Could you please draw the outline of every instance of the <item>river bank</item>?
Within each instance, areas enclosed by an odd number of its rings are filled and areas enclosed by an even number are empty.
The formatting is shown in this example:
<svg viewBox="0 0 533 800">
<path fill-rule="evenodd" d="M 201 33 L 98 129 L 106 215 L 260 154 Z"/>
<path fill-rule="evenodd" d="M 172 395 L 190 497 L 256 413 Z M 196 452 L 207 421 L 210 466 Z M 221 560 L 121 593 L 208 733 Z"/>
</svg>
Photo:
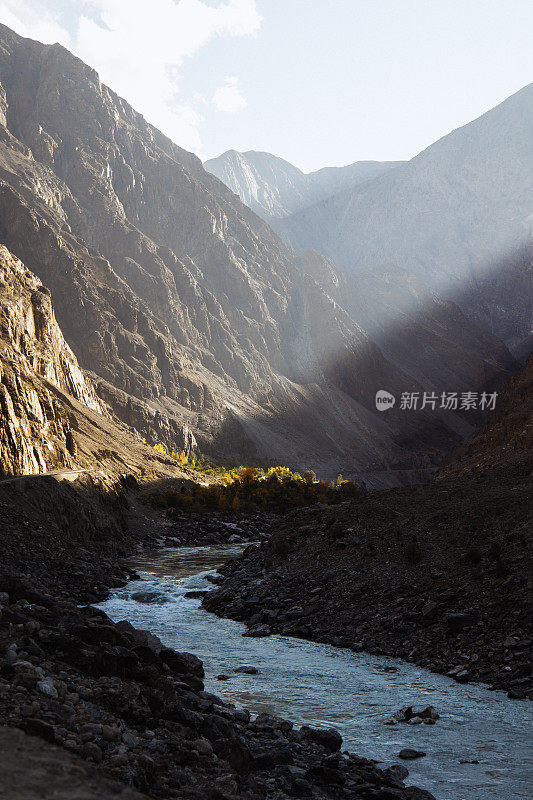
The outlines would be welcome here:
<svg viewBox="0 0 533 800">
<path fill-rule="evenodd" d="M 253 715 L 266 713 L 290 718 L 295 728 L 302 725 L 333 727 L 342 734 L 344 748 L 370 759 L 379 759 L 381 769 L 398 760 L 400 750 L 407 748 L 425 752 L 427 756 L 404 763 L 410 771 L 409 782 L 422 787 L 442 800 L 507 800 L 528 797 L 533 766 L 527 744 L 533 717 L 533 706 L 508 699 L 503 692 L 490 692 L 480 684 L 460 684 L 407 662 L 285 636 L 248 637 L 245 624 L 210 614 L 200 606 L 200 597 L 219 577 L 212 571 L 239 554 L 236 545 L 175 548 L 139 555 L 129 563 L 142 577 L 115 591 L 100 607 L 114 620 L 127 619 L 139 628 L 151 628 L 169 647 L 179 646 L 194 650 L 204 663 L 206 689 L 238 707 L 246 707 Z M 436 709 L 439 717 L 434 724 L 385 724 L 396 710 L 411 705 L 422 709 L 430 705 Z M 239 671 L 241 665 L 252 665 L 251 673 Z"/>
<path fill-rule="evenodd" d="M 5 523 L 5 552 L 0 571 L 0 725 L 13 727 L 63 749 L 121 785 L 130 785 L 154 798 L 189 800 L 281 800 L 291 797 L 343 800 L 378 797 L 402 800 L 430 800 L 431 794 L 404 784 L 406 770 L 400 766 L 380 770 L 372 760 L 341 752 L 341 736 L 332 729 L 295 729 L 291 722 L 270 715 L 254 717 L 205 690 L 203 663 L 194 655 L 164 646 L 158 638 L 127 623 L 114 624 L 103 612 L 85 603 L 104 599 L 112 586 L 124 586 L 132 572 L 121 559 L 146 547 L 158 547 L 176 538 L 158 517 L 151 518 L 119 485 L 110 498 L 95 498 L 92 486 L 81 492 L 78 487 L 49 484 L 23 483 L 0 493 Z M 238 529 L 222 524 L 219 537 L 242 539 Z M 198 522 L 197 533 L 201 536 L 205 519 Z M 80 771 L 80 785 L 86 786 L 85 772 Z M 58 514 L 58 507 L 71 514 Z"/>
<path fill-rule="evenodd" d="M 223 582 L 203 600 L 206 610 L 246 623 L 252 636 L 289 635 L 381 655 L 397 657 L 462 681 L 479 681 L 507 691 L 511 698 L 533 698 L 531 598 L 531 486 L 525 464 L 522 479 L 515 473 L 485 474 L 481 480 L 445 479 L 434 483 L 373 493 L 346 504 L 293 511 L 280 520 L 268 541 L 245 552 L 242 558 L 222 568 Z"/>
<path fill-rule="evenodd" d="M 291 512 L 281 518 L 267 541 L 223 569 L 224 582 L 204 599 L 206 609 L 247 623 L 250 635 L 267 636 L 274 632 L 377 654 L 397 657 L 462 681 L 479 681 L 507 691 L 511 699 L 533 698 L 532 646 L 533 640 L 532 588 L 533 538 L 532 480 L 533 454 L 533 355 L 522 369 L 510 380 L 498 397 L 497 409 L 487 415 L 482 426 L 448 455 L 432 483 L 374 492 L 342 505 L 321 505 Z"/>
<path fill-rule="evenodd" d="M 401 800 L 429 800 L 430 794 L 403 784 L 406 771 L 400 767 L 381 770 L 370 760 L 341 752 L 341 736 L 333 730 L 313 728 L 295 730 L 291 722 L 265 714 L 253 719 L 248 711 L 235 708 L 204 689 L 202 662 L 195 656 L 165 647 L 153 634 L 135 629 L 128 622 L 113 623 L 104 613 L 90 606 L 79 608 L 74 600 L 58 600 L 32 589 L 29 583 L 13 577 L 1 585 L 10 592 L 1 594 L 0 647 L 0 722 L 55 743 L 93 763 L 107 775 L 159 798 L 183 798 L 187 800 L 303 797 L 332 798 L 397 798 Z"/>
</svg>

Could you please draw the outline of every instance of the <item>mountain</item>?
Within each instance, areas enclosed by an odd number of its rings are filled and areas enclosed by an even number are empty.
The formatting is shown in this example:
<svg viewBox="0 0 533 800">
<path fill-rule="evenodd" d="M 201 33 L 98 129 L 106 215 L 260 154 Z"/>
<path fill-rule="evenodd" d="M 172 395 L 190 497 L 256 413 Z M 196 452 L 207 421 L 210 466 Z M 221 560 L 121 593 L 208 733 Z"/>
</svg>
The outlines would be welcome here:
<svg viewBox="0 0 533 800">
<path fill-rule="evenodd" d="M 94 486 L 105 476 L 115 478 L 125 472 L 134 473 L 139 477 L 146 475 L 164 477 L 177 474 L 176 464 L 141 441 L 113 419 L 97 396 L 91 382 L 83 373 L 56 320 L 49 289 L 4 246 L 0 248 L 0 477 L 69 471 L 92 474 Z"/>
<path fill-rule="evenodd" d="M 403 413 L 397 407 L 384 415 L 375 406 L 375 392 L 384 387 L 399 397 L 403 391 L 477 390 L 500 381 L 517 366 L 501 342 L 471 325 L 456 307 L 427 292 L 419 302 L 431 305 L 420 327 L 407 313 L 399 325 L 383 327 L 380 346 L 354 317 L 361 299 L 342 291 L 346 278 L 322 256 L 311 253 L 298 257 L 219 180 L 204 170 L 198 158 L 175 145 L 100 81 L 97 73 L 59 45 L 47 46 L 22 38 L 0 25 L 0 240 L 50 289 L 60 327 L 101 399 L 123 423 L 175 451 L 198 446 L 203 453 L 228 462 L 273 461 L 297 468 L 314 467 L 330 478 L 341 472 L 380 487 L 425 478 L 448 448 L 471 431 L 477 415 L 460 411 Z"/>
<path fill-rule="evenodd" d="M 306 174 L 285 160 L 269 153 L 258 151 L 239 152 L 231 149 L 218 157 L 204 162 L 205 169 L 220 179 L 241 198 L 243 202 L 269 223 L 278 218 L 282 218 L 306 207 L 321 201 L 337 192 L 353 187 L 370 180 L 404 162 L 385 162 L 363 161 L 339 168 L 335 167 L 325 168 Z"/>
<path fill-rule="evenodd" d="M 411 160 L 365 184 L 356 186 L 275 222 L 276 230 L 301 253 L 311 247 L 329 257 L 357 281 L 357 276 L 364 271 L 405 271 L 418 277 L 434 290 L 459 302 L 467 314 L 486 330 L 500 337 L 519 353 L 531 330 L 531 256 L 523 257 L 524 246 L 530 255 L 533 214 L 533 84 L 530 84 L 481 117 L 444 137 Z"/>
</svg>

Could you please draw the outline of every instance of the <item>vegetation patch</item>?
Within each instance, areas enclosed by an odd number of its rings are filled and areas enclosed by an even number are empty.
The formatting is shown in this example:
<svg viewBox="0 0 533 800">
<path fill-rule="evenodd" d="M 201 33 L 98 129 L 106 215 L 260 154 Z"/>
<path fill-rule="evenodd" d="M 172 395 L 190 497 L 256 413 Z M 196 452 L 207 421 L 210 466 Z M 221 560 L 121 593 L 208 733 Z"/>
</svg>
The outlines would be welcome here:
<svg viewBox="0 0 533 800">
<path fill-rule="evenodd" d="M 195 484 L 181 488 L 149 493 L 145 497 L 146 502 L 155 507 L 198 512 L 218 511 L 225 513 L 234 513 L 264 510 L 279 511 L 299 506 L 305 506 L 317 503 L 337 503 L 358 497 L 360 492 L 354 482 L 343 479 L 341 475 L 333 482 L 318 480 L 314 472 L 309 470 L 302 475 L 282 466 L 263 468 L 243 466 L 228 468 L 182 454 L 170 454 L 181 466 L 190 466 L 207 477 L 216 478 L 210 485 Z M 156 445 L 157 450 L 164 452 L 162 445 Z"/>
</svg>

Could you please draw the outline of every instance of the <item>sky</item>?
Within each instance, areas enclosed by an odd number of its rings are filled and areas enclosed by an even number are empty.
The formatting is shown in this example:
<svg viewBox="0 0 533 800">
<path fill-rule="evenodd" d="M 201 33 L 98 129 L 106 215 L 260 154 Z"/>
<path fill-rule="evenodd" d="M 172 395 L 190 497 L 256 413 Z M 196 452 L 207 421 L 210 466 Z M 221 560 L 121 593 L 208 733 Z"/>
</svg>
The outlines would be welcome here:
<svg viewBox="0 0 533 800">
<path fill-rule="evenodd" d="M 533 80 L 533 3 L 529 0 L 279 0 L 0 0 L 0 21 L 22 34 L 50 44 L 58 41 L 100 72 L 101 79 L 181 146 L 207 159 L 229 150 L 265 150 L 281 156 L 307 172 L 326 166 L 340 166 L 359 160 L 407 160 L 445 134 L 479 116 Z"/>
</svg>

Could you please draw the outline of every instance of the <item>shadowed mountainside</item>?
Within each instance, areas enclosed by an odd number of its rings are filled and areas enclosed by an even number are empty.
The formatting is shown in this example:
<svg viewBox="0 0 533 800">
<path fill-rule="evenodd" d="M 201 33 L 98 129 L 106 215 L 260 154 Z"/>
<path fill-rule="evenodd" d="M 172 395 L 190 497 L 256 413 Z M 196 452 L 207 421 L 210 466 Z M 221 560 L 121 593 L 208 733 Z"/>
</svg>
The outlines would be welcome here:
<svg viewBox="0 0 533 800">
<path fill-rule="evenodd" d="M 533 355 L 523 369 L 509 381 L 480 429 L 453 451 L 432 484 L 397 488 L 384 492 L 375 492 L 339 506 L 305 509 L 286 515 L 262 547 L 250 547 L 240 559 L 224 566 L 225 581 L 203 601 L 208 610 L 247 622 L 251 629 L 297 636 L 351 648 L 403 658 L 455 677 L 458 681 L 479 680 L 507 690 L 512 698 L 533 698 L 533 682 L 530 659 L 531 631 L 531 487 L 533 443 L 532 412 Z"/>
</svg>

